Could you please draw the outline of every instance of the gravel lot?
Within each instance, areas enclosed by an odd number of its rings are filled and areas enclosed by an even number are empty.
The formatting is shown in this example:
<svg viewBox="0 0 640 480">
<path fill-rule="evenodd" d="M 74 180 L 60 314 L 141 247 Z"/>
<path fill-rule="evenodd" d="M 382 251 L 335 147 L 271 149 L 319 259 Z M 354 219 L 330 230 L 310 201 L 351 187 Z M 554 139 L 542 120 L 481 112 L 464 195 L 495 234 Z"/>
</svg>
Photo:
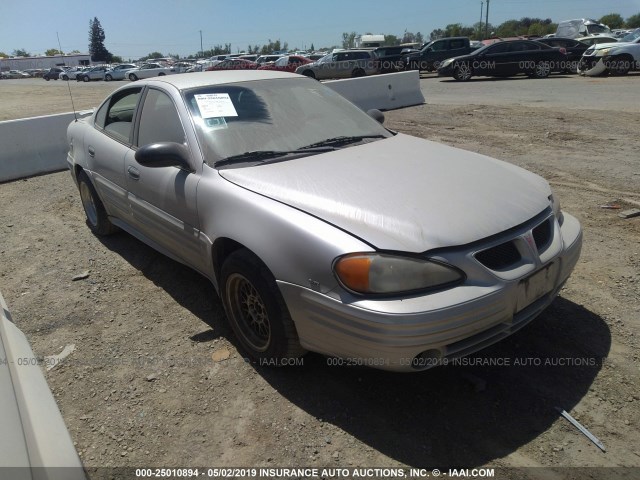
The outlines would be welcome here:
<svg viewBox="0 0 640 480">
<path fill-rule="evenodd" d="M 563 467 L 637 467 L 607 472 L 607 476 L 639 475 L 640 371 L 640 217 L 625 220 L 601 205 L 616 204 L 624 209 L 640 206 L 640 140 L 638 128 L 640 74 L 621 78 L 552 77 L 546 80 L 474 80 L 464 85 L 429 76 L 421 80 L 427 104 L 386 113 L 388 128 L 496 157 L 529 169 L 549 179 L 565 210 L 579 217 L 586 236 L 581 260 L 558 300 L 539 318 L 517 334 L 458 364 L 415 374 L 394 374 L 366 369 L 327 366 L 325 357 L 309 353 L 302 366 L 272 370 L 243 362 L 212 286 L 203 278 L 125 234 L 97 239 L 85 225 L 78 194 L 67 171 L 0 185 L 0 286 L 18 326 L 27 334 L 38 357 L 59 354 L 66 345 L 75 345 L 75 352 L 46 375 L 86 467 L 298 466 L 467 468 L 480 467 L 549 467 L 548 478 L 581 478 L 598 475 L 598 470 L 582 471 Z M 0 120 L 69 111 L 67 83 L 28 80 L 0 82 Z M 93 107 L 121 83 L 71 83 L 77 109 Z M 570 412 L 606 445 L 604 454 L 556 412 L 555 406 Z M 499 478 L 539 478 L 539 469 L 508 470 Z M 502 359 L 507 366 L 486 366 L 490 359 Z M 88 270 L 88 279 L 72 281 L 73 276 Z"/>
</svg>

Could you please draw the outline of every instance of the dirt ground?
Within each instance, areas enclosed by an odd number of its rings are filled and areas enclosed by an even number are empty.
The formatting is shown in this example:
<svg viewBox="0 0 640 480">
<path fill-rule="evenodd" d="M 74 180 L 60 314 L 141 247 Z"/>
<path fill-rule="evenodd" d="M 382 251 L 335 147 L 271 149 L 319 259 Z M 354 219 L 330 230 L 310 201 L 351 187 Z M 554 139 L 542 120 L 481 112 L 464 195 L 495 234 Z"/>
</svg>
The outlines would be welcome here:
<svg viewBox="0 0 640 480">
<path fill-rule="evenodd" d="M 122 466 L 152 467 L 235 466 L 397 467 L 452 468 L 496 467 L 502 478 L 540 478 L 543 469 L 512 467 L 546 467 L 544 478 L 638 478 L 640 467 L 638 432 L 640 424 L 640 217 L 622 220 L 619 209 L 604 209 L 603 205 L 620 206 L 622 210 L 640 206 L 638 111 L 579 109 L 492 104 L 490 97 L 471 97 L 468 105 L 449 105 L 429 96 L 425 105 L 385 113 L 389 128 L 496 157 L 532 170 L 549 180 L 565 210 L 578 217 L 585 231 L 581 261 L 560 296 L 546 312 L 519 333 L 457 364 L 416 374 L 395 374 L 367 369 L 328 366 L 325 357 L 309 353 L 302 365 L 273 370 L 246 363 L 226 322 L 222 307 L 208 281 L 123 233 L 107 238 L 94 237 L 85 225 L 80 199 L 67 171 L 0 185 L 0 287 L 16 322 L 30 340 L 38 358 L 58 354 L 68 345 L 75 345 L 75 352 L 46 374 L 82 460 L 87 467 Z M 69 110 L 60 81 L 57 86 L 35 86 L 21 97 L 19 113 L 42 114 Z M 115 84 L 83 85 L 78 108 L 96 105 Z M 19 111 L 10 87 L 0 84 L 0 119 L 15 118 Z M 606 454 L 558 414 L 556 407 L 564 408 L 603 442 Z M 504 81 L 502 90 L 523 88 L 521 81 Z M 565 467 L 636 467 L 631 469 L 583 470 Z M 614 88 L 623 81 L 640 82 L 639 78 L 605 79 Z M 422 79 L 424 90 L 439 79 Z M 87 270 L 88 278 L 72 281 L 73 277 Z M 491 359 L 503 359 L 504 365 L 486 365 Z"/>
</svg>

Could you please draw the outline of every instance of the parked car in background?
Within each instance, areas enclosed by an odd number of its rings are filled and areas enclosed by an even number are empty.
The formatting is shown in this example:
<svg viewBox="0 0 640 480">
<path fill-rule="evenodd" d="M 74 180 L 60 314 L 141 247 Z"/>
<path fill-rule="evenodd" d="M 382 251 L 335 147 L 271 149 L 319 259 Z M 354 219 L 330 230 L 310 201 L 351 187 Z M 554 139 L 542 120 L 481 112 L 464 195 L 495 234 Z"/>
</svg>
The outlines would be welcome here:
<svg viewBox="0 0 640 480">
<path fill-rule="evenodd" d="M 46 81 L 53 80 L 58 80 L 60 76 L 61 73 L 72 67 L 53 67 L 43 74 L 42 78 L 46 80 Z"/>
<path fill-rule="evenodd" d="M 18 79 L 29 78 L 32 76 L 27 73 L 20 70 L 9 70 L 11 71 L 5 73 L 8 79 Z"/>
<path fill-rule="evenodd" d="M 406 53 L 407 47 L 399 46 L 382 46 L 374 49 L 374 52 L 379 61 L 380 67 L 380 73 L 387 73 L 400 71 L 404 69 L 405 65 L 403 59 L 404 54 Z"/>
<path fill-rule="evenodd" d="M 559 23 L 555 35 L 556 37 L 573 38 L 577 38 L 598 35 L 612 36 L 611 32 L 608 26 L 602 24 L 595 20 L 582 18 L 584 19 L 565 20 Z"/>
<path fill-rule="evenodd" d="M 137 67 L 126 72 L 127 78 L 132 81 L 136 81 L 140 79 L 144 79 L 153 77 L 158 76 L 163 76 L 177 73 L 176 72 L 175 69 L 163 65 L 159 63 L 146 63 L 138 67 Z"/>
<path fill-rule="evenodd" d="M 299 67 L 303 65 L 311 63 L 312 61 L 305 57 L 297 55 L 287 55 L 280 58 L 272 63 L 270 62 L 258 67 L 258 69 L 263 70 L 271 70 L 284 71 L 293 73 Z"/>
<path fill-rule="evenodd" d="M 248 54 L 244 55 L 240 55 L 238 58 L 250 61 L 256 62 L 259 56 L 260 55 L 254 54 Z"/>
<path fill-rule="evenodd" d="M 104 72 L 104 81 L 122 80 L 127 79 L 127 72 L 138 67 L 135 64 L 121 64 L 113 66 Z"/>
<path fill-rule="evenodd" d="M 581 60 L 578 68 L 578 72 L 583 75 L 592 76 L 607 74 L 618 76 L 626 75 L 629 71 L 636 70 L 640 70 L 640 27 L 617 42 L 593 45 L 586 50 Z"/>
<path fill-rule="evenodd" d="M 206 71 L 236 70 L 254 70 L 258 68 L 259 64 L 255 62 L 250 61 L 237 58 L 228 58 L 213 66 L 207 68 Z"/>
<path fill-rule="evenodd" d="M 88 82 L 98 80 L 104 80 L 105 75 L 109 68 L 109 66 L 105 65 L 101 65 L 99 66 L 95 66 L 83 72 L 79 72 L 76 76 L 76 80 L 79 81 Z"/>
<path fill-rule="evenodd" d="M 535 40 L 551 47 L 563 49 L 565 50 L 567 56 L 566 60 L 568 65 L 559 66 L 558 71 L 576 73 L 578 65 L 582 56 L 589 46 L 586 44 L 575 39 L 559 37 L 554 37 L 550 38 L 544 38 Z"/>
<path fill-rule="evenodd" d="M 86 71 L 89 68 L 81 67 L 73 67 L 66 70 L 64 71 L 59 74 L 59 79 L 67 81 L 72 80 L 77 80 L 77 75 Z"/>
<path fill-rule="evenodd" d="M 274 62 L 279 59 L 282 55 L 278 54 L 276 55 L 262 55 L 257 58 L 256 61 L 260 66 L 266 63 Z"/>
<path fill-rule="evenodd" d="M 605 35 L 593 35 L 595 36 L 580 37 L 575 39 L 589 46 L 597 44 L 606 43 L 613 43 L 621 40 L 613 36 Z"/>
<path fill-rule="evenodd" d="M 176 62 L 171 65 L 171 68 L 175 70 L 175 73 L 185 73 L 195 65 L 196 64 L 192 62 L 180 61 L 181 62 Z"/>
<path fill-rule="evenodd" d="M 43 74 L 49 70 L 45 69 L 27 69 L 23 71 L 27 73 L 32 77 L 36 78 L 42 78 Z"/>
<path fill-rule="evenodd" d="M 450 76 L 459 81 L 467 81 L 474 76 L 486 76 L 505 77 L 523 74 L 536 78 L 545 78 L 560 67 L 567 64 L 567 55 L 558 49 L 549 46 L 536 41 L 526 40 L 510 40 L 495 43 L 481 48 L 468 55 L 451 58 L 442 62 L 438 71 L 438 76 Z"/>
<path fill-rule="evenodd" d="M 404 65 L 404 69 L 410 70 L 431 71 L 437 70 L 441 62 L 449 58 L 468 54 L 472 52 L 472 48 L 468 37 L 450 37 L 435 40 L 423 46 L 419 52 L 407 54 L 402 57 Z"/>
<path fill-rule="evenodd" d="M 375 74 L 379 73 L 380 67 L 378 59 L 376 55 L 372 49 L 353 49 L 351 50 L 344 50 L 329 54 L 317 61 L 298 67 L 295 72 L 319 80 L 333 78 L 352 78 Z"/>
<path fill-rule="evenodd" d="M 219 295 L 240 348 L 249 356 L 268 365 L 282 365 L 309 350 L 331 356 L 361 360 L 361 364 L 394 371 L 424 370 L 445 359 L 468 355 L 522 328 L 551 304 L 579 260 L 583 234 L 578 220 L 563 211 L 546 180 L 510 163 L 391 131 L 328 87 L 299 75 L 263 70 L 177 75 L 124 86 L 112 93 L 89 118 L 70 123 L 67 134 L 70 150 L 67 159 L 90 228 L 97 236 L 113 233 L 118 227 L 208 277 Z"/>
</svg>

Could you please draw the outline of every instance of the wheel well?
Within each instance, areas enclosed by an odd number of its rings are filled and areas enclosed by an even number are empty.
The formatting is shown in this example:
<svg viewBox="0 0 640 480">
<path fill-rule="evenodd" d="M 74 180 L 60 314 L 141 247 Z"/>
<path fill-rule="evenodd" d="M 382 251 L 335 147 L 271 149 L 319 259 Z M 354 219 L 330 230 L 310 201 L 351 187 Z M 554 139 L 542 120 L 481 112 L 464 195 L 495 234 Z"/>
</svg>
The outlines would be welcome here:
<svg viewBox="0 0 640 480">
<path fill-rule="evenodd" d="M 238 242 L 229 238 L 222 237 L 215 240 L 212 246 L 212 257 L 214 273 L 217 281 L 219 282 L 221 269 L 225 259 L 235 251 L 246 247 Z"/>
<path fill-rule="evenodd" d="M 83 171 L 82 167 L 76 164 L 75 166 L 74 164 L 74 176 L 77 181 L 80 172 Z"/>
</svg>

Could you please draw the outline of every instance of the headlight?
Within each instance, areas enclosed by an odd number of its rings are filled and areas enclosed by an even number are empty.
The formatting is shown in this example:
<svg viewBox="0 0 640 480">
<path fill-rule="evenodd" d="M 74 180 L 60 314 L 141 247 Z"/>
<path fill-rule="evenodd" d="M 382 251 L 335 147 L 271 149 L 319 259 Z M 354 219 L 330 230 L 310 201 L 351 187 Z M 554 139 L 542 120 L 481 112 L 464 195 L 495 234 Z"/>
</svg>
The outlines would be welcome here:
<svg viewBox="0 0 640 480">
<path fill-rule="evenodd" d="M 607 49 L 603 49 L 598 52 L 599 56 L 607 56 L 611 50 L 611 48 L 605 48 Z"/>
<path fill-rule="evenodd" d="M 333 269 L 336 276 L 343 286 L 352 291 L 364 294 L 395 294 L 412 292 L 440 287 L 461 281 L 464 277 L 462 272 L 453 267 L 439 262 L 413 257 L 374 253 L 353 253 L 338 258 L 334 263 Z"/>
<path fill-rule="evenodd" d="M 448 66 L 454 62 L 454 59 L 452 58 L 444 61 L 440 64 L 440 68 L 444 68 Z"/>
<path fill-rule="evenodd" d="M 564 220 L 563 215 L 561 208 L 559 199 L 552 194 L 549 198 L 554 215 L 557 219 L 560 225 L 562 225 Z"/>
</svg>

